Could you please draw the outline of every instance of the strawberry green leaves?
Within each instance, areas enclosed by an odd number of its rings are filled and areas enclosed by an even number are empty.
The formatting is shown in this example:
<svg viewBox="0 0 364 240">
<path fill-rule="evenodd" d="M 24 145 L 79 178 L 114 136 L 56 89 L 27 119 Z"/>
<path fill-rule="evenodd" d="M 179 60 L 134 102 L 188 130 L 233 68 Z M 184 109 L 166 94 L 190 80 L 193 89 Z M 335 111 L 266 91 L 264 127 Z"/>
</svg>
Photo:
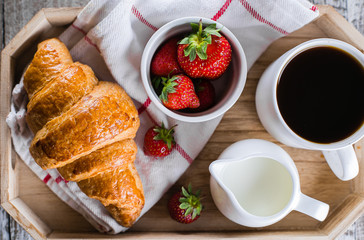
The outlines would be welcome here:
<svg viewBox="0 0 364 240">
<path fill-rule="evenodd" d="M 192 213 L 192 219 L 193 219 L 198 215 L 200 215 L 202 209 L 202 205 L 200 201 L 200 190 L 199 190 L 194 194 L 192 193 L 192 189 L 191 184 L 189 184 L 188 188 L 188 192 L 183 186 L 182 189 L 182 197 L 178 201 L 182 203 L 178 206 L 182 209 L 184 209 L 186 210 L 184 214 L 184 216 L 186 216 Z"/>
<path fill-rule="evenodd" d="M 221 37 L 221 34 L 218 32 L 222 29 L 216 29 L 216 24 L 211 24 L 207 26 L 203 31 L 203 32 L 209 36 L 212 35 L 214 35 L 218 37 Z"/>
<path fill-rule="evenodd" d="M 188 77 L 182 74 L 178 74 L 180 75 L 175 75 L 170 78 L 162 77 L 159 79 L 154 79 L 153 85 L 156 92 L 160 93 L 159 97 L 162 101 L 163 105 L 172 110 L 177 110 L 187 108 L 196 108 L 200 106 L 199 100 L 196 94 L 192 80 Z"/>
<path fill-rule="evenodd" d="M 160 140 L 164 141 L 165 145 L 166 143 L 169 150 L 173 149 L 172 148 L 172 145 L 176 143 L 175 142 L 173 135 L 174 133 L 174 129 L 176 125 L 170 128 L 171 129 L 166 129 L 163 122 L 162 121 L 162 126 L 160 127 L 157 126 L 152 130 L 158 134 L 153 137 L 154 140 Z"/>
<path fill-rule="evenodd" d="M 184 49 L 184 54 L 185 56 L 189 56 L 189 58 L 191 62 L 195 60 L 197 55 L 200 59 L 205 60 L 207 59 L 207 55 L 206 53 L 208 45 L 211 44 L 212 40 L 212 35 L 216 36 L 221 37 L 221 34 L 218 32 L 222 29 L 216 29 L 216 24 L 211 24 L 206 27 L 207 28 L 202 29 L 202 20 L 200 20 L 199 24 L 193 23 L 191 23 L 191 28 L 192 26 L 193 33 L 186 37 L 181 40 L 178 44 L 189 44 L 187 45 L 189 46 Z"/>
<path fill-rule="evenodd" d="M 196 221 L 199 217 L 204 206 L 201 204 L 200 191 L 198 191 L 193 195 L 191 185 L 190 183 L 187 190 L 183 186 L 180 191 L 174 194 L 171 198 L 168 203 L 168 209 L 171 217 L 175 220 L 181 223 L 188 224 Z"/>
<path fill-rule="evenodd" d="M 143 149 L 145 154 L 150 156 L 159 157 L 164 157 L 170 154 L 175 144 L 174 136 L 173 136 L 176 125 L 172 127 L 169 129 L 165 128 L 163 121 L 161 125 L 162 126 L 154 126 L 150 128 L 149 128 L 144 137 L 144 144 Z"/>
<path fill-rule="evenodd" d="M 156 92 L 159 96 L 159 98 L 163 101 L 167 101 L 168 99 L 168 94 L 170 93 L 174 93 L 176 92 L 175 88 L 178 84 L 175 80 L 179 79 L 178 78 L 177 76 L 174 76 L 170 78 L 166 77 L 157 77 L 153 78 L 152 83 L 153 86 Z"/>
</svg>

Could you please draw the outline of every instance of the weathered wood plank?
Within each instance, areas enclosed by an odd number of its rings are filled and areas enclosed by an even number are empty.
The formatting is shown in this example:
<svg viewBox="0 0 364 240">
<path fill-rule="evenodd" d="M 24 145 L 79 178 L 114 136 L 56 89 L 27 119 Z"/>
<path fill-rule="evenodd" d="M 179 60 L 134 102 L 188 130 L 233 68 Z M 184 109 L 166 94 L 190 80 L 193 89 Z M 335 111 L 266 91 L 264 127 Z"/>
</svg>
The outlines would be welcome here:
<svg viewBox="0 0 364 240">
<path fill-rule="evenodd" d="M 348 13 L 347 5 L 347 1 L 359 2 L 361 0 L 308 0 L 312 3 L 316 5 L 329 5 L 334 7 L 336 11 L 337 11 L 343 16 L 347 19 Z"/>
<path fill-rule="evenodd" d="M 364 215 L 362 215 L 355 223 L 356 227 L 354 231 L 355 231 L 355 235 L 353 235 L 357 238 L 353 238 L 359 240 L 364 240 Z"/>
<path fill-rule="evenodd" d="M 345 233 L 341 236 L 340 236 L 338 240 L 349 240 L 358 239 L 354 237 L 356 236 L 357 223 L 355 221 L 355 223 L 351 225 Z"/>
<path fill-rule="evenodd" d="M 0 40 L 0 49 L 3 49 L 4 47 L 4 28 L 3 30 L 4 24 L 4 10 L 3 5 L 4 7 L 4 3 L 3 1 L 5 0 L 0 0 L 0 33 L 1 31 Z"/>
<path fill-rule="evenodd" d="M 9 216 L 4 210 L 3 208 L 0 208 L 0 231 L 1 229 L 0 235 L 0 239 L 4 240 L 8 240 L 10 239 L 10 235 L 9 230 L 10 229 L 9 222 L 10 217 Z"/>
<path fill-rule="evenodd" d="M 4 0 L 4 7 L 5 31 L 5 46 L 16 34 L 39 10 L 43 8 L 60 7 L 81 7 L 86 5 L 89 0 L 40 0 L 36 1 L 22 0 Z"/>
<path fill-rule="evenodd" d="M 364 1 L 362 0 L 309 0 L 310 2 L 315 4 L 318 5 L 330 5 L 332 6 L 354 26 L 360 33 L 364 34 Z"/>
<path fill-rule="evenodd" d="M 354 25 L 356 29 L 364 35 L 364 2 L 363 0 L 359 0 L 351 1 L 353 0 L 349 0 L 347 1 L 348 9 L 348 13 L 347 20 Z"/>
<path fill-rule="evenodd" d="M 33 238 L 19 225 L 16 221 L 12 220 L 11 222 L 10 220 L 10 239 L 13 240 L 33 240 Z"/>
</svg>

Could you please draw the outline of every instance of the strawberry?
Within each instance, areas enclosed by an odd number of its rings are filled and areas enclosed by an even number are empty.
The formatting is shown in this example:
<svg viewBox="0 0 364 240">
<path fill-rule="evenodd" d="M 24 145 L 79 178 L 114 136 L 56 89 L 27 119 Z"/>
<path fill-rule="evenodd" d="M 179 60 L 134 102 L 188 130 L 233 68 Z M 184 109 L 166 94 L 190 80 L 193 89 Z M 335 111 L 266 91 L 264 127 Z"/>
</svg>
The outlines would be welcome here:
<svg viewBox="0 0 364 240">
<path fill-rule="evenodd" d="M 200 101 L 200 105 L 199 107 L 194 109 L 189 109 L 193 112 L 200 112 L 206 110 L 212 106 L 214 104 L 215 100 L 215 91 L 214 87 L 209 80 L 201 79 L 203 80 L 197 80 L 195 84 L 196 93 Z"/>
<path fill-rule="evenodd" d="M 173 77 L 169 78 L 162 77 L 154 79 L 153 86 L 157 93 L 161 87 L 159 86 L 163 85 L 163 89 L 161 91 L 160 98 L 165 106 L 170 109 L 175 110 L 187 108 L 195 108 L 199 107 L 200 103 L 198 98 L 195 92 L 194 87 L 192 80 L 188 77 L 182 74 L 178 75 L 174 75 Z"/>
<path fill-rule="evenodd" d="M 177 61 L 177 45 L 178 39 L 176 38 L 171 38 L 165 43 L 160 48 L 153 57 L 151 64 L 151 73 L 158 76 L 162 76 L 166 77 L 170 74 L 173 75 L 178 74 L 183 72 L 180 67 Z"/>
<path fill-rule="evenodd" d="M 171 217 L 178 222 L 188 224 L 196 221 L 199 217 L 203 207 L 200 201 L 199 190 L 195 193 L 197 194 L 192 194 L 192 189 L 190 183 L 187 191 L 183 186 L 181 190 L 174 194 L 168 203 L 168 209 Z"/>
<path fill-rule="evenodd" d="M 200 20 L 199 24 L 191 23 L 193 33 L 183 39 L 179 42 L 177 54 L 178 63 L 188 76 L 195 78 L 215 79 L 220 77 L 226 70 L 231 60 L 231 56 L 232 52 L 231 47 L 227 39 L 219 33 L 220 29 L 216 29 L 216 24 L 211 24 L 202 30 L 202 21 Z"/>
<path fill-rule="evenodd" d="M 145 135 L 144 140 L 144 153 L 147 155 L 158 157 L 163 157 L 169 155 L 173 148 L 175 144 L 174 137 L 173 138 L 174 128 L 175 126 L 171 127 L 173 128 L 167 129 L 165 128 L 163 123 L 162 122 L 161 127 L 157 126 L 154 126 L 149 129 L 148 130 Z"/>
</svg>

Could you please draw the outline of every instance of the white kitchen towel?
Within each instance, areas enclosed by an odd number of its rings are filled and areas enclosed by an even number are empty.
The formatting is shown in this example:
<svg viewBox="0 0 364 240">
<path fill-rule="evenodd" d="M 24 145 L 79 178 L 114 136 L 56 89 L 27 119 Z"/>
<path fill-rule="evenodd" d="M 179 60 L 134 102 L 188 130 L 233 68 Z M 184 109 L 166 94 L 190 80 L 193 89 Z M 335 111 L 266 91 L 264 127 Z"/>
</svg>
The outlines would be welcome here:
<svg viewBox="0 0 364 240">
<path fill-rule="evenodd" d="M 258 0 L 143 0 L 136 1 L 124 0 L 92 0 L 80 13 L 71 26 L 59 37 L 68 47 L 74 60 L 90 65 L 100 80 L 115 81 L 120 84 L 133 99 L 139 113 L 141 125 L 136 137 L 136 141 L 139 149 L 135 163 L 143 184 L 146 202 L 142 214 L 149 210 L 176 181 L 188 167 L 202 149 L 221 120 L 221 117 L 204 123 L 188 123 L 178 122 L 166 116 L 150 101 L 142 85 L 139 66 L 143 49 L 151 35 L 162 26 L 170 21 L 181 17 L 192 16 L 199 16 L 216 20 L 231 30 L 239 40 L 245 52 L 249 68 L 268 46 L 273 41 L 298 29 L 318 16 L 318 10 L 315 6 L 304 0 L 278 0 L 274 1 Z M 7 121 L 12 133 L 12 138 L 15 150 L 24 161 L 54 193 L 74 209 L 82 214 L 99 231 L 113 234 L 127 230 L 116 222 L 99 202 L 89 198 L 81 192 L 75 183 L 64 181 L 56 170 L 42 170 L 33 160 L 28 149 L 33 136 L 25 121 L 27 98 L 21 81 L 13 90 L 12 106 Z M 175 130 L 176 147 L 170 155 L 162 159 L 156 159 L 143 155 L 143 137 L 148 128 L 163 121 L 168 127 L 178 124 Z"/>
</svg>

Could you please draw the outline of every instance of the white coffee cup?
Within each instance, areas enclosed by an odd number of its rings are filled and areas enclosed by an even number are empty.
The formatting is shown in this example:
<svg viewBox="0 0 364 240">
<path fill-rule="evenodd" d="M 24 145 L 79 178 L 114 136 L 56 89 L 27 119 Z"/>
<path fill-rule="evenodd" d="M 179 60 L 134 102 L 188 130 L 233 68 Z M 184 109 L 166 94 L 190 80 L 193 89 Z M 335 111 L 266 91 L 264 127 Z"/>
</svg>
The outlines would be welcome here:
<svg viewBox="0 0 364 240">
<path fill-rule="evenodd" d="M 351 45 L 341 41 L 333 39 L 321 38 L 323 39 L 316 39 L 305 42 L 288 51 L 279 58 L 268 67 L 261 77 L 258 84 L 256 94 L 256 106 L 259 118 L 267 131 L 275 138 L 279 141 L 289 146 L 306 149 L 315 150 L 321 150 L 328 164 L 337 177 L 342 180 L 349 180 L 355 177 L 359 172 L 358 162 L 352 145 L 364 136 L 364 124 L 354 133 L 345 139 L 335 142 L 322 144 L 309 141 L 301 137 L 291 130 L 280 113 L 277 100 L 277 88 L 281 74 L 287 64 L 296 56 L 300 53 L 308 49 L 321 46 L 326 46 L 338 48 L 344 51 L 359 61 L 364 66 L 364 54 Z"/>
<path fill-rule="evenodd" d="M 290 156 L 282 148 L 275 144 L 265 140 L 257 139 L 247 139 L 235 143 L 225 149 L 218 159 L 210 164 L 209 169 L 211 174 L 210 183 L 211 194 L 215 204 L 221 213 L 231 220 L 239 224 L 250 227 L 263 227 L 276 223 L 285 217 L 293 210 L 301 212 L 322 222 L 327 217 L 329 209 L 329 205 L 306 195 L 301 192 L 299 176 L 296 166 Z"/>
</svg>

